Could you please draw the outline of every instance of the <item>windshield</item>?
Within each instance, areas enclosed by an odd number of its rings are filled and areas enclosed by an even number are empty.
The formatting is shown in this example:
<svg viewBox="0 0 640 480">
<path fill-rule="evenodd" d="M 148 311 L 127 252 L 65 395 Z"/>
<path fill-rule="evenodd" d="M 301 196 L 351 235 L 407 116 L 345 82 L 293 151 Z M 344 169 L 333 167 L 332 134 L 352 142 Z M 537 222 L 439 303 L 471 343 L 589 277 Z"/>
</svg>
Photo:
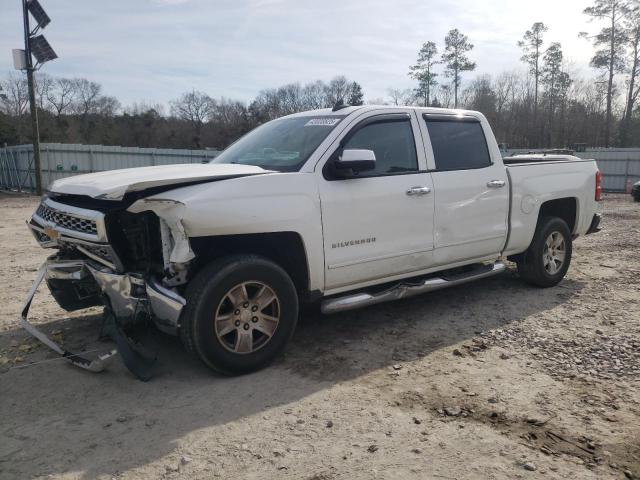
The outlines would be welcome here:
<svg viewBox="0 0 640 480">
<path fill-rule="evenodd" d="M 284 171 L 298 171 L 305 162 L 343 117 L 339 116 L 303 116 L 305 117 L 284 118 L 271 121 L 253 130 L 223 151 L 211 163 L 255 165 L 269 170 Z"/>
</svg>

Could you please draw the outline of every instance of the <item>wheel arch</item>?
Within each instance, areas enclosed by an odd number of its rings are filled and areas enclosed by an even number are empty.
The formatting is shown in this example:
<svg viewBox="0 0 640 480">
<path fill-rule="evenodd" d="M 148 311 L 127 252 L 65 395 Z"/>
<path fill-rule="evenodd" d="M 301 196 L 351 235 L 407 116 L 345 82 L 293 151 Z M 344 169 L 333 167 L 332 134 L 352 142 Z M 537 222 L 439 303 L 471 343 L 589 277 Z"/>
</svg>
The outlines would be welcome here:
<svg viewBox="0 0 640 480">
<path fill-rule="evenodd" d="M 229 255 L 246 254 L 260 255 L 274 262 L 283 268 L 291 278 L 301 299 L 312 299 L 313 294 L 310 290 L 310 276 L 308 258 L 303 238 L 299 233 L 291 231 L 226 235 L 199 237 L 190 238 L 190 242 L 196 256 L 196 271 L 215 260 Z"/>
<path fill-rule="evenodd" d="M 538 225 L 542 218 L 551 216 L 563 219 L 567 224 L 571 233 L 575 233 L 575 229 L 577 228 L 578 210 L 578 199 L 575 197 L 564 197 L 555 199 L 549 200 L 541 204 L 538 214 L 537 223 Z"/>
<path fill-rule="evenodd" d="M 574 197 L 562 197 L 548 200 L 542 203 L 538 210 L 535 225 L 531 230 L 529 235 L 528 241 L 520 243 L 521 249 L 516 250 L 516 253 L 512 253 L 508 254 L 507 258 L 512 261 L 519 261 L 526 250 L 531 245 L 542 220 L 547 217 L 556 217 L 560 218 L 566 222 L 571 233 L 574 234 L 578 226 L 579 204 L 578 198 Z"/>
</svg>

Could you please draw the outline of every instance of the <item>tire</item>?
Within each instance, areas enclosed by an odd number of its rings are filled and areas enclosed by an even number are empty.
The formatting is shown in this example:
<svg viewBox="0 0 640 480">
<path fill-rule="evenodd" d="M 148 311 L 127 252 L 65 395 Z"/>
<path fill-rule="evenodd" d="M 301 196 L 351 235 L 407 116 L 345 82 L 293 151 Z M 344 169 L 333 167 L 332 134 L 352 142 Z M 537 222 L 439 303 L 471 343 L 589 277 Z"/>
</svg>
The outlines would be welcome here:
<svg viewBox="0 0 640 480">
<path fill-rule="evenodd" d="M 636 202 L 640 202 L 640 192 L 636 193 L 635 193 L 631 196 L 633 196 L 633 200 Z"/>
<path fill-rule="evenodd" d="M 567 224 L 563 219 L 556 217 L 544 217 L 539 220 L 532 242 L 530 246 L 517 263 L 519 274 L 524 281 L 533 285 L 544 288 L 555 286 L 563 279 L 570 265 L 572 253 L 572 242 L 571 233 Z M 549 249 L 548 244 L 553 248 Z M 564 250 L 564 256 L 561 255 Z"/>
<path fill-rule="evenodd" d="M 235 255 L 215 261 L 203 268 L 189 284 L 186 291 L 186 305 L 181 317 L 180 337 L 187 350 L 197 355 L 209 368 L 226 375 L 235 375 L 249 373 L 265 367 L 281 353 L 292 336 L 298 320 L 298 298 L 296 289 L 290 277 L 280 266 L 265 258 L 253 255 Z"/>
</svg>

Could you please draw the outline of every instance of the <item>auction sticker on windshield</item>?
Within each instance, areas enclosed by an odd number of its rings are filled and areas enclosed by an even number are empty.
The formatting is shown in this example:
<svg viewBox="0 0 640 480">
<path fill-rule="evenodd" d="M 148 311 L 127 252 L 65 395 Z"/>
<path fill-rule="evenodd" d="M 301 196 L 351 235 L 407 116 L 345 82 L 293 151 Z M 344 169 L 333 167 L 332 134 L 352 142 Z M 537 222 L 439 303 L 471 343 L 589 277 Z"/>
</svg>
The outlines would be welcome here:
<svg viewBox="0 0 640 480">
<path fill-rule="evenodd" d="M 306 123 L 305 126 L 330 126 L 328 127 L 334 126 L 342 119 L 338 118 L 313 118 Z"/>
</svg>

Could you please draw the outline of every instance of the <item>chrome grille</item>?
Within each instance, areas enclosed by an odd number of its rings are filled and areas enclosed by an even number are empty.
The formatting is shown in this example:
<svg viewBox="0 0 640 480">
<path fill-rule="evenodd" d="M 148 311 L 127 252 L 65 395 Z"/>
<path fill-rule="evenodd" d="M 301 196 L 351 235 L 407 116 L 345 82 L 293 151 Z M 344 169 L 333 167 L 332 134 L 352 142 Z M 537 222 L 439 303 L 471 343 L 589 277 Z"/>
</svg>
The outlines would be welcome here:
<svg viewBox="0 0 640 480">
<path fill-rule="evenodd" d="M 41 202 L 35 214 L 44 220 L 53 223 L 68 230 L 90 234 L 97 235 L 98 231 L 96 221 L 79 217 L 53 209 Z"/>
</svg>

